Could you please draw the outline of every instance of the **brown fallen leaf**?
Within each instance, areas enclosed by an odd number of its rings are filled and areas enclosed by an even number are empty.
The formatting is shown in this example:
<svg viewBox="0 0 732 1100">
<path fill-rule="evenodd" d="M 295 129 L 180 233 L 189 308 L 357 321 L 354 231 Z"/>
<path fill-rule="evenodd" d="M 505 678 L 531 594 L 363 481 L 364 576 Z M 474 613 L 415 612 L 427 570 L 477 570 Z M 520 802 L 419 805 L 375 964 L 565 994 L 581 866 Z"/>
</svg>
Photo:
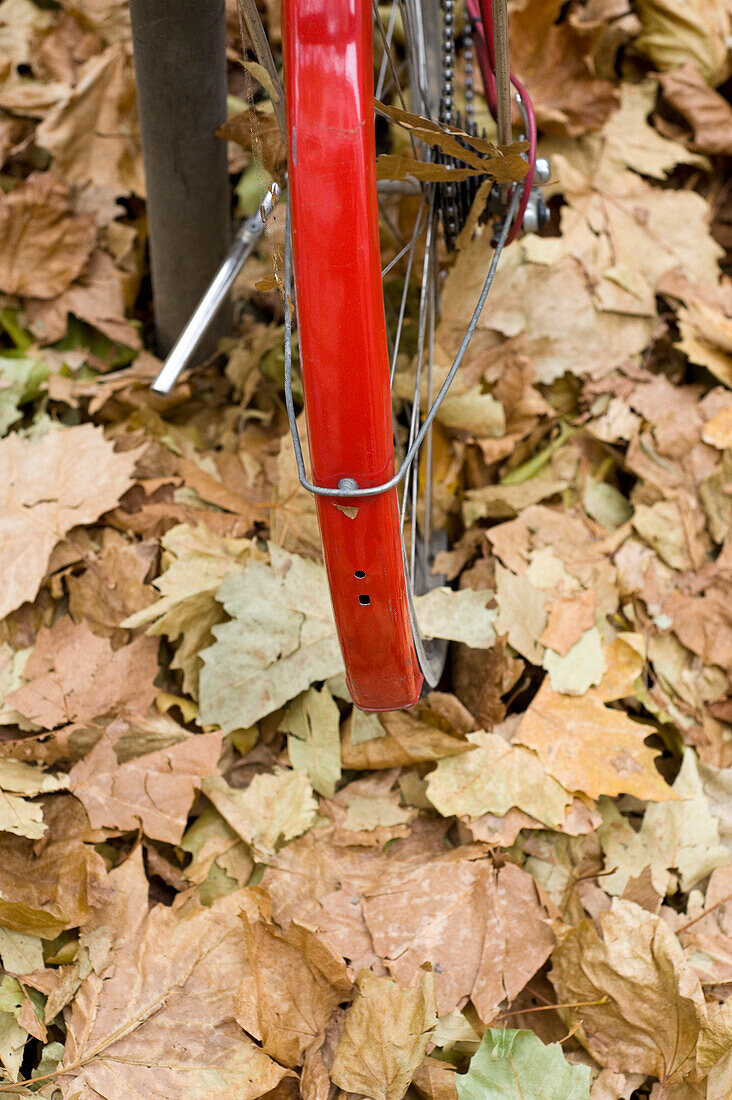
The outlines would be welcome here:
<svg viewBox="0 0 732 1100">
<path fill-rule="evenodd" d="M 158 643 L 155 639 L 139 637 L 116 651 L 112 650 L 109 640 L 93 634 L 85 622 L 76 624 L 67 616 L 58 620 L 51 629 L 42 627 L 35 647 L 24 669 L 25 684 L 8 697 L 8 702 L 37 726 L 52 730 L 67 723 L 82 722 L 111 712 L 133 714 L 144 713 L 152 703 L 158 691 L 154 684 L 158 669 L 157 655 Z"/>
<path fill-rule="evenodd" d="M 458 1096 L 455 1081 L 455 1067 L 432 1057 L 426 1057 L 415 1071 L 412 1083 L 418 1094 L 424 1100 L 458 1100 Z"/>
<path fill-rule="evenodd" d="M 402 1100 L 412 1079 L 413 1073 L 425 1055 L 431 1032 L 436 1023 L 434 985 L 431 973 L 422 974 L 419 984 L 409 989 L 401 988 L 389 979 L 363 971 L 357 980 L 358 994 L 346 1017 L 343 1033 L 337 1048 L 331 1072 L 332 1079 L 338 1086 L 350 1092 L 365 1093 L 375 1100 Z"/>
<path fill-rule="evenodd" d="M 35 442 L 12 434 L 0 442 L 0 532 L 2 539 L 0 566 L 4 580 L 3 592 L 0 596 L 0 616 L 5 616 L 26 601 L 34 599 L 43 580 L 50 555 L 56 545 L 73 526 L 93 522 L 103 513 L 114 506 L 131 484 L 139 449 L 117 454 L 100 430 L 89 423 L 72 428 L 50 431 Z"/>
<path fill-rule="evenodd" d="M 403 985 L 413 981 L 425 963 L 434 966 L 437 1003 L 440 1016 L 452 1011 L 469 995 L 483 1023 L 490 1023 L 503 999 L 512 1000 L 547 958 L 554 942 L 532 877 L 510 862 L 498 871 L 480 855 L 480 849 L 463 848 L 405 869 L 397 864 L 383 868 L 379 882 L 366 889 L 363 902 L 364 918 L 375 948 L 390 973 Z"/>
<path fill-rule="evenodd" d="M 308 1048 L 322 1038 L 332 1013 L 339 1003 L 348 997 L 352 985 L 343 960 L 332 951 L 312 929 L 294 920 L 285 931 L 271 921 L 269 900 L 262 890 L 251 906 L 242 910 L 249 966 L 235 999 L 235 1016 L 240 1025 L 261 1043 L 264 1051 L 281 1064 L 293 1068 L 299 1064 Z"/>
<path fill-rule="evenodd" d="M 111 257 L 100 249 L 96 249 L 77 279 L 57 297 L 47 301 L 29 298 L 26 304 L 29 328 L 41 344 L 51 343 L 62 338 L 68 328 L 68 315 L 72 314 L 96 328 L 111 340 L 129 348 L 141 348 L 139 329 L 125 318 L 125 304 L 122 278 Z"/>
<path fill-rule="evenodd" d="M 539 639 L 540 643 L 565 656 L 586 630 L 595 625 L 595 593 L 591 589 L 574 598 L 554 600 L 549 604 L 547 625 Z"/>
<path fill-rule="evenodd" d="M 553 952 L 550 976 L 560 1002 L 582 1002 L 582 1007 L 559 1010 L 571 1026 L 579 1025 L 576 1035 L 599 1064 L 615 1072 L 643 1072 L 670 1084 L 693 1075 L 696 1067 L 698 1041 L 705 1022 L 705 1004 L 700 984 L 688 967 L 680 944 L 664 920 L 631 902 L 615 899 L 610 910 L 599 917 L 600 934 L 590 919 L 573 928 L 557 929 L 559 943 Z"/>
<path fill-rule="evenodd" d="M 260 109 L 248 108 L 230 117 L 216 131 L 217 137 L 236 143 L 247 152 L 253 152 L 262 163 L 267 172 L 281 184 L 285 178 L 286 160 L 286 152 L 283 139 L 273 111 L 261 108 L 271 106 L 267 103 L 259 105 Z"/>
<path fill-rule="evenodd" d="M 92 972 L 82 984 L 67 1017 L 68 1039 L 59 1082 L 66 1096 L 93 1091 L 114 1100 L 121 1100 L 136 1091 L 155 1100 L 190 1094 L 220 1100 L 255 1100 L 277 1085 L 287 1071 L 270 1059 L 233 1021 L 233 1002 L 238 983 L 248 961 L 238 913 L 246 899 L 237 891 L 205 908 L 193 901 L 182 901 L 170 908 L 158 905 L 146 915 L 136 935 L 112 952 L 102 975 Z"/>
<path fill-rule="evenodd" d="M 0 200 L 0 289 L 7 293 L 43 299 L 54 298 L 66 289 L 80 273 L 90 256 L 96 236 L 96 226 L 92 217 L 75 214 L 72 210 L 69 187 L 48 173 L 35 173 Z"/>
<path fill-rule="evenodd" d="M 619 97 L 612 83 L 595 77 L 591 60 L 594 47 L 601 35 L 601 28 L 585 26 L 572 14 L 560 20 L 561 1 L 555 0 L 548 4 L 540 0 L 530 0 L 519 9 L 512 12 L 509 24 L 511 59 L 512 66 L 531 92 L 539 125 L 547 133 L 576 136 L 599 128 L 617 106 Z"/>
<path fill-rule="evenodd" d="M 354 743 L 347 723 L 341 746 L 342 767 L 352 769 L 384 769 L 440 759 L 448 756 L 471 751 L 471 747 L 466 741 L 455 738 L 435 727 L 425 723 L 406 711 L 395 711 L 382 714 L 379 720 L 386 731 L 386 736 Z"/>
<path fill-rule="evenodd" d="M 203 777 L 215 773 L 221 750 L 221 735 L 216 732 L 191 737 L 177 745 L 141 756 L 122 764 L 118 762 L 111 740 L 102 738 L 86 758 L 75 765 L 69 774 L 70 788 L 86 809 L 92 826 L 127 831 L 142 828 L 146 836 L 173 844 L 180 843 L 195 793 Z"/>
<path fill-rule="evenodd" d="M 96 634 L 109 638 L 117 647 L 130 636 L 120 625 L 124 619 L 152 603 L 155 597 L 154 590 L 145 581 L 157 557 L 158 547 L 156 542 L 132 542 L 110 528 L 104 528 L 99 553 L 87 561 L 87 567 L 81 575 L 72 575 L 66 578 L 66 585 L 69 595 L 69 612 L 76 622 L 84 618 Z"/>
<path fill-rule="evenodd" d="M 645 745 L 645 739 L 654 728 L 630 720 L 625 711 L 604 706 L 602 684 L 577 698 L 552 691 L 547 678 L 522 718 L 513 740 L 536 750 L 546 770 L 569 791 L 580 791 L 595 799 L 601 796 L 628 793 L 645 800 L 665 801 L 676 797 L 655 766 L 656 753 Z"/>
<path fill-rule="evenodd" d="M 145 192 L 141 150 L 135 105 L 134 79 L 124 46 L 120 43 L 109 46 L 100 56 L 91 58 L 82 68 L 77 84 L 46 116 L 36 130 L 36 143 L 51 152 L 55 171 L 74 183 L 84 184 L 91 180 L 112 187 L 117 195 L 133 193 L 144 196 Z"/>
<path fill-rule="evenodd" d="M 694 149 L 704 153 L 730 155 L 732 151 L 732 108 L 724 98 L 710 87 L 695 64 L 690 61 L 675 70 L 659 74 L 658 79 L 666 99 L 676 111 L 686 119 L 694 132 L 690 145 Z"/>
<path fill-rule="evenodd" d="M 83 843 L 89 832 L 88 820 L 80 804 L 70 796 L 45 804 L 44 815 L 48 829 L 48 841 L 39 853 L 35 855 L 33 841 L 3 833 L 0 837 L 0 923 L 8 929 L 39 936 L 44 939 L 54 939 L 65 929 L 83 925 L 91 918 L 94 908 L 108 897 L 105 862 L 90 844 Z"/>
</svg>

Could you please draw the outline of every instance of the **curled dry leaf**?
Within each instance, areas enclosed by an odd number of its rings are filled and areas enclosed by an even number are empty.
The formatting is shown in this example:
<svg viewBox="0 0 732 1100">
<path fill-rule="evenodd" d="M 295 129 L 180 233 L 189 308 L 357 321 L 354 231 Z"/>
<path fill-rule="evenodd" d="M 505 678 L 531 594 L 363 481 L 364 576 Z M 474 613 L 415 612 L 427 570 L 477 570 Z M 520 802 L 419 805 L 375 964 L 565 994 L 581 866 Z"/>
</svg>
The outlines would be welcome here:
<svg viewBox="0 0 732 1100">
<path fill-rule="evenodd" d="M 72 210 L 69 187 L 49 174 L 35 173 L 0 200 L 0 289 L 6 293 L 45 299 L 54 298 L 65 290 L 82 271 L 93 248 L 96 235 L 96 224 L 91 216 L 75 214 Z"/>
<path fill-rule="evenodd" d="M 732 155 L 732 108 L 724 98 L 710 87 L 697 67 L 690 61 L 679 68 L 660 74 L 658 78 L 666 99 L 676 111 L 686 119 L 693 131 L 692 148 L 704 153 Z"/>
<path fill-rule="evenodd" d="M 272 922 L 267 898 L 265 894 L 241 911 L 249 965 L 235 999 L 236 1019 L 244 1029 L 262 1043 L 263 1050 L 281 1064 L 293 1068 L 299 1064 L 308 1048 L 322 1039 L 333 1012 L 341 1001 L 348 997 L 352 985 L 343 959 L 335 954 L 312 929 L 293 920 L 285 931 Z"/>
<path fill-rule="evenodd" d="M 92 180 L 113 189 L 116 195 L 145 194 L 142 155 L 136 116 L 134 82 L 124 46 L 120 43 L 110 46 L 102 53 L 86 62 L 73 89 L 48 113 L 36 131 L 36 143 L 49 151 L 53 158 L 54 170 L 73 183 L 85 184 Z"/>
<path fill-rule="evenodd" d="M 471 751 L 471 746 L 464 740 L 455 737 L 405 711 L 386 712 L 378 719 L 386 735 L 353 742 L 354 723 L 346 723 L 341 748 L 342 763 L 345 768 L 366 769 L 385 769 L 424 762 Z"/>
<path fill-rule="evenodd" d="M 630 901 L 614 900 L 611 909 L 599 917 L 600 933 L 589 919 L 574 928 L 558 929 L 558 944 L 553 953 L 550 977 L 560 1002 L 577 1003 L 577 1008 L 559 1010 L 572 1026 L 579 1024 L 578 1037 L 599 1064 L 616 1072 L 642 1072 L 658 1078 L 668 1085 L 695 1074 L 697 1045 L 706 1019 L 704 997 L 698 980 L 689 969 L 680 944 L 664 920 Z M 732 1035 L 728 1037 L 727 1048 L 732 1047 Z"/>
<path fill-rule="evenodd" d="M 43 819 L 43 804 L 29 801 L 29 797 L 64 789 L 70 785 L 67 775 L 54 775 L 34 766 L 11 759 L 0 759 L 0 831 L 35 839 L 42 837 L 47 829 Z"/>
<path fill-rule="evenodd" d="M 348 1092 L 364 1093 L 376 1100 L 402 1100 L 412 1079 L 413 1073 L 425 1055 L 431 1032 L 436 1023 L 434 986 L 431 973 L 423 973 L 418 984 L 406 990 L 389 979 L 363 971 L 357 980 L 358 994 L 346 1017 L 343 1034 L 338 1045 L 331 1072 L 334 1083 Z"/>
<path fill-rule="evenodd" d="M 694 0 L 687 6 L 681 7 L 672 0 L 639 0 L 637 7 L 642 26 L 640 36 L 634 40 L 634 48 L 647 56 L 661 72 L 673 70 L 689 62 L 693 63 L 710 85 L 716 86 L 723 82 L 730 73 L 730 63 L 727 41 L 730 28 L 729 10 L 722 0 Z"/>
<path fill-rule="evenodd" d="M 85 925 L 92 915 L 94 907 L 104 901 L 108 893 L 104 861 L 91 845 L 83 843 L 78 834 L 79 815 L 84 816 L 79 803 L 65 795 L 66 801 L 55 809 L 55 815 L 47 807 L 45 817 L 49 830 L 48 843 L 35 855 L 32 840 L 6 834 L 0 836 L 0 922 L 5 928 L 54 940 L 64 929 Z"/>
</svg>

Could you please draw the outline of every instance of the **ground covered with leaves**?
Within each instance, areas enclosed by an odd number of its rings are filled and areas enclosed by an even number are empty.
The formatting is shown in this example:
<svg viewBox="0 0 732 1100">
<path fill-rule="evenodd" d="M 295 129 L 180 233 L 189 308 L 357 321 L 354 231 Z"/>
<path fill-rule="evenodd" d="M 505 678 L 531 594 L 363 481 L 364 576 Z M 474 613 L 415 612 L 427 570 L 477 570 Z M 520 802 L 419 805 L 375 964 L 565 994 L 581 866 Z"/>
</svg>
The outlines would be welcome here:
<svg viewBox="0 0 732 1100">
<path fill-rule="evenodd" d="M 127 5 L 121 0 L 4 0 L 0 5 L 0 536 L 0 1095 L 55 1098 L 476 1100 L 485 1098 L 723 1100 L 732 1096 L 732 699 L 732 285 L 726 275 L 732 236 L 729 10 L 721 0 L 517 0 L 512 9 L 512 60 L 536 102 L 542 152 L 552 157 L 551 227 L 509 248 L 458 382 L 439 412 L 435 443 L 440 513 L 454 540 L 439 562 L 453 589 L 432 594 L 419 611 L 426 629 L 453 640 L 444 683 L 412 711 L 366 716 L 351 707 L 335 639 L 311 498 L 299 492 L 282 402 L 282 304 L 270 277 L 279 229 L 243 272 L 236 289 L 236 328 L 220 354 L 164 398 L 153 396 L 144 194 Z M 486 271 L 490 233 L 480 231 L 461 249 L 444 283 L 437 351 L 446 365 L 461 336 Z M 232 135 L 251 134 L 235 5 L 229 6 Z M 262 181 L 249 152 L 231 143 L 230 166 L 238 213 L 252 213 Z M 410 199 L 399 199 L 386 249 L 410 223 Z M 267 146 L 267 103 L 260 90 L 257 123 Z M 272 0 L 265 13 L 276 44 L 279 11 Z M 401 291 L 397 265 L 386 292 Z"/>
</svg>

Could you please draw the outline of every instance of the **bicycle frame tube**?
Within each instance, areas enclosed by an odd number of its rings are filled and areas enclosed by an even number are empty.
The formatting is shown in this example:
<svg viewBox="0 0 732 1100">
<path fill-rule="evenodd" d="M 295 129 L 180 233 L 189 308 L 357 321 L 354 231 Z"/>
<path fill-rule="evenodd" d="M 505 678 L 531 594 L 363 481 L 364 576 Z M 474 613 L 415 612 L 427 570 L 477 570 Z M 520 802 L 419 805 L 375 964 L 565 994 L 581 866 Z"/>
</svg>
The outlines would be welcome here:
<svg viewBox="0 0 732 1100">
<path fill-rule="evenodd" d="M 381 281 L 373 113 L 372 5 L 364 0 L 284 0 L 283 22 L 290 203 L 299 337 L 313 482 L 334 489 L 347 477 L 362 488 L 378 485 L 392 477 L 394 466 L 389 368 Z M 336 623 L 352 696 L 360 708 L 382 710 L 410 706 L 418 698 L 422 681 L 412 637 L 403 564 L 396 489 L 374 497 L 339 500 L 317 497 L 317 509 Z"/>
</svg>

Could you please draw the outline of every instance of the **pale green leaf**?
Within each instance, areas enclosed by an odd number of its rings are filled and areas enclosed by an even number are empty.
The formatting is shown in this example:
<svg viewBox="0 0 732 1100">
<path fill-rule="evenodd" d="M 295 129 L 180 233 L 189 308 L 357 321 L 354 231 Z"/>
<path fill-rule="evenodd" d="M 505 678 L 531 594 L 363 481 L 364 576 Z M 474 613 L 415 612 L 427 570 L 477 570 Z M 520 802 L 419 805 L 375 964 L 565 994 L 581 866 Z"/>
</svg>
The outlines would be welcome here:
<svg viewBox="0 0 732 1100">
<path fill-rule="evenodd" d="M 593 685 L 599 684 L 606 670 L 606 662 L 601 637 L 596 626 L 585 631 L 564 656 L 549 648 L 545 650 L 543 666 L 549 673 L 552 690 L 569 695 L 582 695 Z"/>
<path fill-rule="evenodd" d="M 42 969 L 45 965 L 41 939 L 37 936 L 17 931 L 0 926 L 0 957 L 4 969 L 14 975 L 21 975 Z"/>
<path fill-rule="evenodd" d="M 664 866 L 679 869 L 681 888 L 686 892 L 715 868 L 730 863 L 730 854 L 726 846 L 720 842 L 718 819 L 712 814 L 699 773 L 697 756 L 693 748 L 686 748 L 680 772 L 672 787 L 680 800 L 663 804 L 653 804 L 647 808 L 639 835 L 646 847 Z"/>
<path fill-rule="evenodd" d="M 270 566 L 258 561 L 249 561 L 242 571 L 227 575 L 216 595 L 232 620 L 212 629 L 217 642 L 201 653 L 204 663 L 200 678 L 200 724 L 216 724 L 226 732 L 250 726 L 306 689 L 316 680 L 324 680 L 342 670 L 343 664 L 335 629 L 324 569 L 316 563 L 270 546 Z"/>
<path fill-rule="evenodd" d="M 493 645 L 495 638 L 494 622 L 498 611 L 485 606 L 494 596 L 493 591 L 464 589 L 456 591 L 447 588 L 436 588 L 422 596 L 415 597 L 414 603 L 418 621 L 423 634 L 428 637 L 447 639 L 460 642 L 473 648 L 487 648 Z"/>
<path fill-rule="evenodd" d="M 317 806 L 308 777 L 302 771 L 280 771 L 274 774 L 257 774 L 247 788 L 242 790 L 230 787 L 221 776 L 210 776 L 204 779 L 202 789 L 231 828 L 250 845 L 255 854 L 264 856 L 271 855 L 280 844 L 301 835 L 314 824 L 317 814 Z"/>
<path fill-rule="evenodd" d="M 501 1029 L 488 1029 L 485 1033 L 478 1051 L 473 1055 L 468 1072 L 455 1078 L 459 1100 L 590 1100 L 590 1068 L 586 1066 L 574 1066 L 567 1062 L 558 1043 L 544 1045 L 535 1033 L 527 1030 Z"/>
<path fill-rule="evenodd" d="M 341 774 L 340 734 L 339 730 L 340 712 L 328 689 L 325 685 L 319 692 L 312 688 L 297 697 L 287 709 L 280 728 L 288 734 L 288 753 L 292 767 L 305 771 L 316 791 L 325 797 L 332 797 Z"/>
</svg>

